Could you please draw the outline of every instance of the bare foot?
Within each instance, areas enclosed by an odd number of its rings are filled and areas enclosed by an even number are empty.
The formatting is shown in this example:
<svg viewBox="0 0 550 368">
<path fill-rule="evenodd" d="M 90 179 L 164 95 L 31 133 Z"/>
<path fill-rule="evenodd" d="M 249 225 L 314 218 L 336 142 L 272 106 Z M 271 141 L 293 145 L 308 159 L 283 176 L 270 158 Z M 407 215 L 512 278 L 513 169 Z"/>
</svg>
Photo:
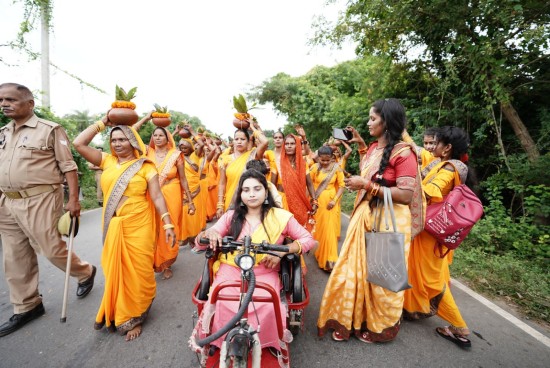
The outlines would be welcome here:
<svg viewBox="0 0 550 368">
<path fill-rule="evenodd" d="M 165 269 L 163 273 L 163 277 L 161 277 L 165 280 L 170 279 L 173 275 L 173 273 L 171 269 L 170 268 L 166 268 L 168 269 Z"/>
<path fill-rule="evenodd" d="M 135 327 L 126 334 L 126 338 L 125 339 L 126 341 L 130 341 L 135 339 L 140 336 L 140 335 L 142 331 L 142 326 L 140 325 L 138 325 Z"/>
</svg>

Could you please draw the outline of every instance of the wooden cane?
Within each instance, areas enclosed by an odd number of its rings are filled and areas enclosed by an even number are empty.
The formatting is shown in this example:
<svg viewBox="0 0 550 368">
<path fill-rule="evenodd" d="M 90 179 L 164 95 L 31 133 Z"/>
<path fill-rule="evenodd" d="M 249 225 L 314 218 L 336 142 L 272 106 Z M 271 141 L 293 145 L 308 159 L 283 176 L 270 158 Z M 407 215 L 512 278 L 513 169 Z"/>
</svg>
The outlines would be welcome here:
<svg viewBox="0 0 550 368">
<path fill-rule="evenodd" d="M 62 309 L 60 321 L 62 323 L 66 323 L 66 318 L 68 295 L 69 282 L 71 267 L 71 262 L 73 245 L 74 235 L 74 229 L 73 216 L 71 216 L 69 234 L 68 252 L 67 259 L 64 291 L 63 298 Z"/>
</svg>

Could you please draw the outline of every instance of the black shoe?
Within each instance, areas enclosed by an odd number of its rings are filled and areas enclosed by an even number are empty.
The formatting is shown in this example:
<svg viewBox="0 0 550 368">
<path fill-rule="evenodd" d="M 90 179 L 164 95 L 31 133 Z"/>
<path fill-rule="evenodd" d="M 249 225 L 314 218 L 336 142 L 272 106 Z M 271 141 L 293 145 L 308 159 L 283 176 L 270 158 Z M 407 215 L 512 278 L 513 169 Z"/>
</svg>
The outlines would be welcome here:
<svg viewBox="0 0 550 368">
<path fill-rule="evenodd" d="M 91 276 L 85 281 L 80 283 L 78 283 L 78 287 L 76 293 L 77 297 L 79 298 L 83 298 L 89 294 L 92 289 L 94 284 L 94 280 L 96 273 L 96 267 L 92 266 L 93 268 Z"/>
<path fill-rule="evenodd" d="M 18 314 L 14 314 L 9 320 L 0 326 L 0 337 L 8 335 L 22 327 L 27 323 L 45 314 L 45 310 L 43 304 L 41 303 L 36 306 L 36 307 L 29 311 L 22 313 Z"/>
</svg>

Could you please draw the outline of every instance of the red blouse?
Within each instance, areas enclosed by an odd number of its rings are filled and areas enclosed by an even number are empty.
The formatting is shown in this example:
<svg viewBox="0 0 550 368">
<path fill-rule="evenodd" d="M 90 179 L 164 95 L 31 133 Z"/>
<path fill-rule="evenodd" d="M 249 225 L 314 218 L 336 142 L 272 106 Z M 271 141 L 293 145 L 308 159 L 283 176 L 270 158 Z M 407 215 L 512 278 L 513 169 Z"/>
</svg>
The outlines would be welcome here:
<svg viewBox="0 0 550 368">
<path fill-rule="evenodd" d="M 405 157 L 399 154 L 392 158 L 390 160 L 383 173 L 383 177 L 388 187 L 396 186 L 402 189 L 414 190 L 414 186 L 418 169 L 416 157 L 415 153 L 411 149 L 409 154 Z M 367 156 L 370 156 L 378 146 L 378 142 L 374 142 L 368 149 Z M 373 180 L 374 176 L 369 179 Z"/>
</svg>

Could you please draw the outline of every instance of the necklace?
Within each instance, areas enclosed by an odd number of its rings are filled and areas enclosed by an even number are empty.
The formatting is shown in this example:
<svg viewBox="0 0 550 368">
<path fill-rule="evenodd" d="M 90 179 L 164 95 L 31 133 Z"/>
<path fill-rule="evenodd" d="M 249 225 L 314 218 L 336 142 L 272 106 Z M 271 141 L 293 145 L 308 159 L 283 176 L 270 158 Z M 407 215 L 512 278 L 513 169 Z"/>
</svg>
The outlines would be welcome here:
<svg viewBox="0 0 550 368">
<path fill-rule="evenodd" d="M 323 173 L 327 173 L 331 172 L 335 164 L 334 163 L 332 164 L 326 168 L 327 169 L 321 167 L 321 169 L 320 169 Z"/>
<path fill-rule="evenodd" d="M 122 160 L 120 158 L 118 159 L 117 160 L 117 167 L 119 167 L 124 164 L 130 161 L 132 159 L 128 159 Z"/>
<path fill-rule="evenodd" d="M 167 151 L 162 151 L 156 150 L 155 153 L 157 157 L 165 157 L 167 153 Z"/>
<path fill-rule="evenodd" d="M 295 169 L 296 169 L 296 157 L 294 156 L 292 160 L 289 156 L 289 162 L 292 168 Z"/>
</svg>

